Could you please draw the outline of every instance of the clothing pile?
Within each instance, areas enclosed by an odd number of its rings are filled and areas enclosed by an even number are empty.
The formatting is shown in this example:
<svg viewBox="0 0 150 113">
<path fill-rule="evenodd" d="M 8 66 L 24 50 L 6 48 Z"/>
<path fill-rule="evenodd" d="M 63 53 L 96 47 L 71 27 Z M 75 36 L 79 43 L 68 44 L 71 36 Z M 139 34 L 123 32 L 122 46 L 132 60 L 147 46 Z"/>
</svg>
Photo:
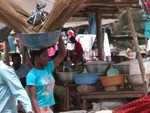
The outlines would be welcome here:
<svg viewBox="0 0 150 113">
<path fill-rule="evenodd" d="M 124 105 L 124 106 L 121 107 L 114 110 L 113 113 L 149 113 L 150 111 L 150 95 L 142 98 L 140 98 L 129 103 Z"/>
</svg>

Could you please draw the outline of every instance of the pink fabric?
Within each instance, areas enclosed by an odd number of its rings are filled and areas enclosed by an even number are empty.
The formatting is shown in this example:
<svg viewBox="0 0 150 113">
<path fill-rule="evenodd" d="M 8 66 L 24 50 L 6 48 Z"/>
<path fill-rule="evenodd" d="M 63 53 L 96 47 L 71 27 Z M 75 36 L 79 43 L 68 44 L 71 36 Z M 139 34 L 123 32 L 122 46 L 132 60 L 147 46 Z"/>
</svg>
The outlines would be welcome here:
<svg viewBox="0 0 150 113">
<path fill-rule="evenodd" d="M 55 49 L 52 47 L 48 49 L 48 56 L 53 56 L 55 53 Z"/>
</svg>

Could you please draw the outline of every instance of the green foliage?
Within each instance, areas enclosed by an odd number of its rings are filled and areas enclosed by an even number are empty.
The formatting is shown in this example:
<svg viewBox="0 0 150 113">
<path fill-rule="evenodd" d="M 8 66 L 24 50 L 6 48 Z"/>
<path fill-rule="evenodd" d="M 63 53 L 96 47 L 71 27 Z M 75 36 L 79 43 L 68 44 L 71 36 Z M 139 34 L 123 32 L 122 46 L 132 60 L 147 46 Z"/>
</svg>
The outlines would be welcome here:
<svg viewBox="0 0 150 113">
<path fill-rule="evenodd" d="M 126 50 L 127 46 L 130 42 L 127 40 L 123 40 L 125 41 L 118 41 L 117 43 L 117 47 L 123 50 Z"/>
<path fill-rule="evenodd" d="M 120 15 L 119 20 L 116 24 L 115 22 L 111 27 L 115 30 L 113 30 L 113 34 L 126 35 L 127 33 L 127 35 L 131 34 L 131 32 L 128 20 L 127 12 L 125 11 Z M 133 20 L 136 32 L 141 33 L 139 34 L 144 34 L 144 27 L 143 23 L 142 18 L 143 13 L 142 13 L 141 9 L 131 9 Z"/>
</svg>

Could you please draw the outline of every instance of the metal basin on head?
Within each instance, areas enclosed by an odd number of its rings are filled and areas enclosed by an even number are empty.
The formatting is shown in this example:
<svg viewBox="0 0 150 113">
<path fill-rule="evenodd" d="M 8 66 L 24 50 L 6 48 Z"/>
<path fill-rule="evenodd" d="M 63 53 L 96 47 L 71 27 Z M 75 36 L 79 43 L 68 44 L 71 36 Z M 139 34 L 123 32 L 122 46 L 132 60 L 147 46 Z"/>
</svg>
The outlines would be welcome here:
<svg viewBox="0 0 150 113">
<path fill-rule="evenodd" d="M 18 37 L 23 45 L 27 47 L 34 48 L 36 49 L 37 47 L 37 49 L 42 48 L 50 47 L 51 46 L 58 41 L 59 38 L 61 33 L 61 30 L 57 30 L 55 31 L 43 33 L 26 34 L 18 34 Z"/>
</svg>

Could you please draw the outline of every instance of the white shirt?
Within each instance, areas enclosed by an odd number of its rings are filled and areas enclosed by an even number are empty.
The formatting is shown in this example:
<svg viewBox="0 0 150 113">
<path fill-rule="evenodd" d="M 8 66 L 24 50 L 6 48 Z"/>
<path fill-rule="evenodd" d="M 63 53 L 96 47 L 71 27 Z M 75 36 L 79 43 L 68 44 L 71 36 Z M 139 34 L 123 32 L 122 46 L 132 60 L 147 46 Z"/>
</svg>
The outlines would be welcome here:
<svg viewBox="0 0 150 113">
<path fill-rule="evenodd" d="M 0 62 L 0 113 L 17 113 L 17 107 L 16 103 L 18 99 L 22 104 L 22 105 L 26 112 L 32 111 L 31 109 L 31 105 L 30 100 L 25 90 L 22 86 L 19 79 L 15 73 L 15 71 L 9 66 L 8 66 L 1 61 Z"/>
</svg>

